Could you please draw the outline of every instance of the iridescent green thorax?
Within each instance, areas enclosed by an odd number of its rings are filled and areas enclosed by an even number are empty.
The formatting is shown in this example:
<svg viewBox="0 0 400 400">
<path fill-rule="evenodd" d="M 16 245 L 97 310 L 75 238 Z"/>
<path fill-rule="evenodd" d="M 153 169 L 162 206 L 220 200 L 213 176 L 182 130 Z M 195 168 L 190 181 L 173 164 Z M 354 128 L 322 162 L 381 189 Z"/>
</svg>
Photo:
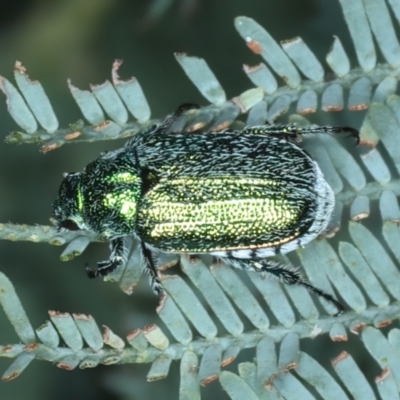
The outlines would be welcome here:
<svg viewBox="0 0 400 400">
<path fill-rule="evenodd" d="M 87 221 L 92 230 L 98 232 L 107 237 L 124 234 L 133 234 L 135 227 L 135 222 L 137 211 L 137 203 L 141 194 L 141 180 L 132 153 L 125 151 L 105 153 L 104 155 L 91 163 L 86 167 L 82 175 L 81 191 L 83 199 L 83 210 L 84 220 Z"/>
<path fill-rule="evenodd" d="M 79 181 L 74 186 L 68 205 L 62 209 L 67 210 L 60 220 L 71 220 L 81 228 L 94 231 L 106 237 L 120 236 L 122 234 L 133 234 L 135 227 L 138 200 L 141 194 L 141 180 L 131 152 L 125 150 L 106 153 L 86 166 L 83 172 L 79 174 Z M 54 205 L 60 204 L 65 200 L 64 191 L 60 190 L 59 196 Z M 68 175 L 61 187 L 68 187 L 70 179 Z"/>
</svg>

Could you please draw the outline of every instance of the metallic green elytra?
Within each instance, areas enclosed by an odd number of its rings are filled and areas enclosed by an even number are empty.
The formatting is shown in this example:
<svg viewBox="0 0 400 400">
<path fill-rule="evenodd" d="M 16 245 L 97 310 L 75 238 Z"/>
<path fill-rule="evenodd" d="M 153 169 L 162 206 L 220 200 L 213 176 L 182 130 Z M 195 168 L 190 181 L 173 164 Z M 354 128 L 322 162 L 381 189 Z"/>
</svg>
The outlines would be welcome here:
<svg viewBox="0 0 400 400">
<path fill-rule="evenodd" d="M 53 206 L 54 215 L 60 229 L 79 229 L 93 231 L 109 239 L 111 243 L 111 255 L 109 260 L 98 263 L 97 271 L 86 269 L 90 277 L 106 275 L 127 261 L 127 252 L 124 245 L 124 236 L 135 236 L 140 240 L 143 258 L 151 278 L 153 290 L 160 294 L 162 288 L 157 276 L 154 260 L 155 251 L 195 254 L 208 253 L 235 267 L 269 274 L 288 284 L 300 284 L 336 305 L 339 313 L 344 309 L 334 298 L 309 284 L 296 269 L 267 259 L 267 257 L 289 252 L 308 243 L 326 230 L 334 207 L 334 195 L 317 164 L 300 145 L 301 135 L 310 134 L 349 132 L 358 139 L 358 132 L 351 128 L 320 127 L 298 128 L 294 125 L 263 125 L 219 132 L 185 133 L 170 133 L 169 128 L 183 112 L 196 106 L 185 104 L 161 124 L 132 138 L 122 149 L 102 154 L 81 172 L 66 175 Z"/>
</svg>

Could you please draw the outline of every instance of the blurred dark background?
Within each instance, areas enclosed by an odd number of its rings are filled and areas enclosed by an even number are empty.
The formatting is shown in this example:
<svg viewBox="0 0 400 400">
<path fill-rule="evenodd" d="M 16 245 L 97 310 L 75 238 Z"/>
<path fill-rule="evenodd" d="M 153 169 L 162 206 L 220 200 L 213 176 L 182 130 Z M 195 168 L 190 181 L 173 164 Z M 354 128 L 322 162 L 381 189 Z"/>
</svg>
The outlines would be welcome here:
<svg viewBox="0 0 400 400">
<path fill-rule="evenodd" d="M 13 67 L 16 60 L 21 61 L 31 78 L 41 81 L 63 128 L 82 117 L 67 88 L 67 77 L 81 90 L 110 78 L 111 64 L 117 57 L 125 60 L 119 74 L 123 80 L 135 75 L 142 86 L 155 118 L 161 118 L 185 101 L 207 104 L 187 78 L 174 58 L 173 52 L 183 52 L 205 58 L 230 98 L 250 88 L 251 83 L 242 71 L 242 64 L 257 64 L 262 60 L 250 51 L 234 28 L 234 16 L 244 15 L 254 18 L 278 41 L 300 35 L 323 63 L 335 33 L 339 36 L 349 54 L 353 57 L 353 50 L 338 1 L 301 0 L 166 0 L 162 1 L 116 0 L 20 0 L 16 2 L 5 0 L 0 3 L 0 74 L 13 82 Z M 123 337 L 132 330 L 158 320 L 154 310 L 157 303 L 144 278 L 136 293 L 129 298 L 116 285 L 86 279 L 83 266 L 86 261 L 93 263 L 107 256 L 107 245 L 93 244 L 81 257 L 64 264 L 59 259 L 62 249 L 45 244 L 0 241 L 0 268 L 13 282 L 35 329 L 48 319 L 47 310 L 92 314 L 99 324 L 105 324 Z M 43 156 L 36 145 L 12 146 L 0 141 L 0 222 L 49 224 L 51 206 L 64 172 L 80 170 L 102 150 L 120 147 L 123 142 L 69 145 Z M 15 399 L 146 399 L 152 396 L 162 399 L 178 399 L 177 365 L 173 364 L 172 375 L 167 380 L 148 384 L 145 379 L 149 366 L 116 366 L 66 372 L 48 363 L 34 361 L 18 379 L 8 383 L 0 383 L 0 399 Z M 0 344 L 17 343 L 18 339 L 4 315 L 0 310 Z M 19 129 L 9 116 L 4 99 L 0 104 L 1 134 L 3 138 L 11 131 Z M 220 391 L 218 383 L 214 383 L 203 393 L 205 398 L 211 398 Z M 10 360 L 0 359 L 1 374 L 9 366 Z"/>
</svg>

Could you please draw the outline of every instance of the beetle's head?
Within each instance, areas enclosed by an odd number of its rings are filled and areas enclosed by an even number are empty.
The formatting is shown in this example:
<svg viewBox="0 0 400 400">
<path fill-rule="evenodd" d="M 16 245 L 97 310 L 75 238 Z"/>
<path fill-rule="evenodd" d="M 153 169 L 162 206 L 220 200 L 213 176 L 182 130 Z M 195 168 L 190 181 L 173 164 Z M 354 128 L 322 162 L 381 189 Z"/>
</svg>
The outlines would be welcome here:
<svg viewBox="0 0 400 400">
<path fill-rule="evenodd" d="M 135 160 L 130 151 L 123 148 L 112 152 L 102 153 L 100 157 L 88 164 L 82 172 L 66 174 L 60 187 L 58 195 L 53 205 L 53 214 L 59 230 L 89 230 L 97 233 L 107 238 L 130 234 L 134 231 L 137 212 L 137 207 L 142 191 L 142 180 L 138 168 L 135 164 Z"/>
<path fill-rule="evenodd" d="M 53 215 L 56 221 L 59 230 L 74 230 L 85 229 L 85 225 L 83 219 L 80 187 L 81 181 L 81 173 L 70 173 L 64 175 L 64 179 L 59 189 L 58 195 L 53 204 Z"/>
</svg>

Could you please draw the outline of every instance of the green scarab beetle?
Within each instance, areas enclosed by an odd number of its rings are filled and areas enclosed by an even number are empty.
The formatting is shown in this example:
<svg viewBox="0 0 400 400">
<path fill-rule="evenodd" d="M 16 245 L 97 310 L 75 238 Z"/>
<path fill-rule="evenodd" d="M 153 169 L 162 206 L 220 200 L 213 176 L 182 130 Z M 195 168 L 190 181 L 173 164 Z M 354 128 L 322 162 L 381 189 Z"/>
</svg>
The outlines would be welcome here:
<svg viewBox="0 0 400 400">
<path fill-rule="evenodd" d="M 140 240 L 143 260 L 150 275 L 152 288 L 157 294 L 163 291 L 157 276 L 154 258 L 155 251 L 192 254 L 208 253 L 237 268 L 266 273 L 276 277 L 286 284 L 299 284 L 334 304 L 340 314 L 344 307 L 330 295 L 312 286 L 295 268 L 272 261 L 268 257 L 289 252 L 308 243 L 326 230 L 334 207 L 334 195 L 317 164 L 300 145 L 301 135 L 310 134 L 349 132 L 359 141 L 358 133 L 354 128 L 332 127 L 299 128 L 294 125 L 266 125 L 247 127 L 241 130 L 227 129 L 221 132 L 183 133 L 169 133 L 170 126 L 184 111 L 197 106 L 184 104 L 161 124 L 135 136 L 121 149 L 103 153 L 81 172 L 66 174 L 53 206 L 54 216 L 60 229 L 94 231 L 110 240 L 111 252 L 109 260 L 98 263 L 97 270 L 86 269 L 90 277 L 105 276 L 127 261 L 127 253 L 123 239 L 127 236 L 134 236 Z"/>
</svg>

